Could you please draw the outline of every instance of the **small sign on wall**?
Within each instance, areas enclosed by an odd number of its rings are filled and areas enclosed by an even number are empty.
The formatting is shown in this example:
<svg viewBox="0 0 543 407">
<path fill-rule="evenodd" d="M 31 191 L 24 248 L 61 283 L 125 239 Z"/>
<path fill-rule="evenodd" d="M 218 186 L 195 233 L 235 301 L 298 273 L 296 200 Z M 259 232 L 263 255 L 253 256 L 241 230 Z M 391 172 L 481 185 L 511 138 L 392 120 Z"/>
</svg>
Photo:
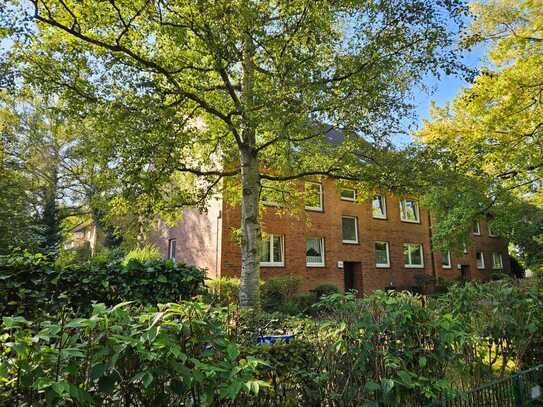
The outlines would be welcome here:
<svg viewBox="0 0 543 407">
<path fill-rule="evenodd" d="M 337 267 L 338 269 L 342 269 L 344 268 L 344 264 L 343 261 L 338 261 L 337 263 Z"/>
</svg>

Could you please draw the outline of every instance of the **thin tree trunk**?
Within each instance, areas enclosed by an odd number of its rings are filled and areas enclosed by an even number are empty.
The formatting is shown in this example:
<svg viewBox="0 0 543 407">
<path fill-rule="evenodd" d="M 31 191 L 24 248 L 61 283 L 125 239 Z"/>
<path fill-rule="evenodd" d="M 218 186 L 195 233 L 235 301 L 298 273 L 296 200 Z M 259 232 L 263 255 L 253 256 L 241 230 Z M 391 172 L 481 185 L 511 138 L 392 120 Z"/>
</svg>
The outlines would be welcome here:
<svg viewBox="0 0 543 407">
<path fill-rule="evenodd" d="M 242 115 L 242 138 L 239 146 L 240 150 L 242 192 L 241 215 L 241 246 L 242 262 L 240 278 L 240 290 L 239 294 L 240 306 L 244 308 L 259 306 L 259 288 L 260 272 L 259 261 L 260 229 L 258 207 L 260 191 L 260 178 L 258 164 L 258 151 L 256 147 L 256 127 L 253 116 L 254 102 L 254 75 L 255 69 L 253 59 L 255 50 L 251 35 L 246 35 L 243 42 L 243 59 L 242 64 L 243 74 L 239 108 Z"/>
<path fill-rule="evenodd" d="M 258 206 L 260 190 L 260 182 L 259 178 L 257 154 L 253 149 L 247 148 L 241 149 L 241 170 L 242 192 L 241 215 L 241 246 L 242 260 L 240 280 L 240 289 L 239 298 L 241 307 L 256 307 L 259 303 L 259 282 L 260 278 L 259 255 L 260 227 L 258 213 Z"/>
</svg>

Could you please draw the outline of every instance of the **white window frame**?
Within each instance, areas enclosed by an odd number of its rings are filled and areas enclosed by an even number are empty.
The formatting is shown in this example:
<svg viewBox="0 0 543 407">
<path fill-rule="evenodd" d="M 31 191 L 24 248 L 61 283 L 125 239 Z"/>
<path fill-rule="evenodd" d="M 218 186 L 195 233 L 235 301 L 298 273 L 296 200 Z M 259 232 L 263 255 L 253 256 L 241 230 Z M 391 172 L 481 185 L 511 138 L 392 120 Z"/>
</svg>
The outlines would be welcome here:
<svg viewBox="0 0 543 407">
<path fill-rule="evenodd" d="M 476 221 L 473 226 L 477 226 L 476 231 L 472 230 L 472 233 L 475 235 L 479 236 L 481 235 L 481 231 L 480 222 L 478 221 Z"/>
<path fill-rule="evenodd" d="M 356 190 L 352 188 L 341 188 L 340 191 L 340 199 L 344 201 L 355 202 L 356 200 Z M 345 191 L 352 191 L 353 193 L 353 197 L 351 198 L 342 196 L 342 192 Z"/>
<path fill-rule="evenodd" d="M 358 226 L 358 219 L 356 216 L 342 215 L 341 220 L 341 226 L 342 242 L 346 244 L 357 244 L 359 243 Z M 352 241 L 353 240 L 345 240 L 343 237 L 343 219 L 345 218 L 354 219 L 355 223 L 355 234 L 356 240 Z"/>
<path fill-rule="evenodd" d="M 490 223 L 487 223 L 488 235 L 490 237 L 497 237 L 497 235 L 492 231 L 492 227 L 491 227 Z"/>
<path fill-rule="evenodd" d="M 283 207 L 283 204 L 282 204 L 278 202 L 269 201 L 265 200 L 261 200 L 262 204 L 269 207 L 276 207 L 278 208 Z M 268 183 L 263 181 L 269 181 L 263 179 L 261 182 L 261 194 L 262 196 L 262 191 L 266 189 L 270 189 L 270 187 L 263 184 Z"/>
<path fill-rule="evenodd" d="M 442 262 L 441 264 L 443 269 L 451 269 L 452 267 L 452 263 L 450 250 L 449 249 L 446 253 L 446 255 L 442 255 Z M 445 257 L 448 261 L 446 265 L 445 263 L 444 265 L 443 260 Z"/>
<path fill-rule="evenodd" d="M 307 190 L 305 187 L 305 185 L 310 184 L 314 184 L 319 185 L 319 202 L 320 206 L 318 207 L 305 206 L 306 211 L 307 210 L 314 211 L 323 212 L 323 187 L 321 182 L 309 181 L 304 182 L 304 195 Z"/>
<path fill-rule="evenodd" d="M 172 239 L 168 239 L 168 259 L 175 261 L 176 261 L 177 243 L 177 242 L 176 238 L 170 238 Z M 176 248 L 173 251 L 172 249 Z"/>
<path fill-rule="evenodd" d="M 482 270 L 486 268 L 485 263 L 484 252 L 482 251 L 477 251 L 476 254 L 476 265 L 477 269 Z M 477 254 L 480 254 L 481 256 L 481 265 L 478 264 Z"/>
<path fill-rule="evenodd" d="M 284 259 L 285 255 L 284 248 L 284 236 L 282 235 L 267 234 L 266 237 L 269 241 L 270 256 L 273 257 L 274 241 L 273 237 L 279 237 L 280 241 L 281 249 L 281 261 L 275 261 L 272 257 L 272 261 L 266 262 L 261 261 L 260 264 L 261 267 L 284 267 Z M 261 241 L 263 242 L 266 240 L 264 239 Z"/>
<path fill-rule="evenodd" d="M 376 194 L 372 199 L 372 217 L 376 219 L 387 219 L 387 210 L 386 199 L 385 195 Z M 374 208 L 373 203 L 376 197 L 380 197 L 382 199 L 383 209 L 383 214 L 381 215 L 376 215 L 374 212 Z"/>
<path fill-rule="evenodd" d="M 410 199 L 403 199 L 405 200 L 400 200 L 400 218 L 402 222 L 412 223 L 416 223 L 419 224 L 420 222 L 420 209 L 418 201 Z M 404 216 L 404 209 L 403 211 L 404 205 L 402 204 L 406 202 L 413 202 L 415 205 L 416 211 L 416 220 L 412 220 L 408 219 Z"/>
<path fill-rule="evenodd" d="M 375 264 L 376 268 L 390 268 L 390 256 L 389 243 L 385 241 L 376 241 L 374 242 L 374 246 Z M 377 250 L 376 245 L 379 244 L 385 244 L 386 251 L 387 263 L 377 263 L 377 255 L 376 257 Z"/>
<path fill-rule="evenodd" d="M 323 237 L 307 237 L 306 240 L 306 253 L 307 253 L 307 244 L 307 240 L 319 240 L 320 242 L 322 254 L 322 261 L 318 263 L 312 263 L 308 262 L 307 255 L 307 254 L 306 255 L 306 266 L 309 267 L 325 267 L 325 241 Z"/>
<path fill-rule="evenodd" d="M 501 253 L 493 252 L 492 255 L 492 266 L 493 270 L 503 270 L 503 257 Z M 499 259 L 499 267 L 496 263 L 496 260 Z"/>
<path fill-rule="evenodd" d="M 411 249 L 410 251 L 408 247 L 408 252 L 409 264 L 404 264 L 405 269 L 406 268 L 424 268 L 424 252 L 423 245 L 418 243 L 404 243 L 403 247 L 405 251 L 405 246 L 415 246 L 413 245 L 419 246 L 419 250 L 421 255 L 421 264 L 412 264 L 411 253 Z M 405 255 L 404 257 L 404 263 L 405 261 Z"/>
</svg>

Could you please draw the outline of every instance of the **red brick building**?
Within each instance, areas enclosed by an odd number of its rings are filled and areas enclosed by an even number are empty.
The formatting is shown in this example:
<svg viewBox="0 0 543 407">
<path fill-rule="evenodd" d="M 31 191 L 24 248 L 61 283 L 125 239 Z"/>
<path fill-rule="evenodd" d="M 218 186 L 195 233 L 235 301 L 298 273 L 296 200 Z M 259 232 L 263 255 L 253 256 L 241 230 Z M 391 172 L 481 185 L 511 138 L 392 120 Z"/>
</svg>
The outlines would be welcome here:
<svg viewBox="0 0 543 407">
<path fill-rule="evenodd" d="M 426 277 L 438 276 L 449 279 L 460 278 L 486 280 L 494 269 L 509 272 L 510 264 L 506 242 L 492 234 L 484 219 L 474 226 L 472 246 L 460 257 L 450 253 L 443 255 L 432 251 L 429 214 L 414 200 L 401 200 L 392 195 L 382 195 L 363 202 L 357 199 L 356 191 L 345 188 L 337 188 L 335 181 L 327 180 L 321 183 L 305 182 L 305 209 L 285 215 L 278 207 L 269 205 L 264 208 L 262 219 L 263 243 L 261 259 L 261 275 L 263 279 L 277 276 L 294 275 L 302 277 L 305 290 L 326 283 L 336 284 L 340 289 L 354 288 L 363 294 L 377 289 L 394 288 L 401 289 L 419 287 Z M 240 210 L 216 199 L 205 214 L 194 210 L 185 211 L 183 219 L 175 228 L 162 227 L 155 239 L 165 256 L 206 268 L 210 277 L 239 277 L 241 266 L 241 251 L 234 232 L 240 225 Z"/>
</svg>

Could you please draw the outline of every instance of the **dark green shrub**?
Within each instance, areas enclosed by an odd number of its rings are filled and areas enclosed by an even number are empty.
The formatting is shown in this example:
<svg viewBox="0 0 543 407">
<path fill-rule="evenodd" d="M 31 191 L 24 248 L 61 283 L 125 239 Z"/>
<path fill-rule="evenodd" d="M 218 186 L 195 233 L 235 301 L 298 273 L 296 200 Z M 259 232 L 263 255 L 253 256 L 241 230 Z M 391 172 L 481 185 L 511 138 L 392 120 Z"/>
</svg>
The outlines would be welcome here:
<svg viewBox="0 0 543 407">
<path fill-rule="evenodd" d="M 332 284 L 322 284 L 318 286 L 309 291 L 314 294 L 317 300 L 320 300 L 323 296 L 332 294 L 337 293 L 339 292 L 338 288 L 336 285 Z"/>
<path fill-rule="evenodd" d="M 240 282 L 239 278 L 234 278 L 223 277 L 215 279 L 207 280 L 206 285 L 208 292 L 211 296 L 211 300 L 215 303 L 220 304 L 225 306 L 231 304 L 237 304 L 239 301 L 239 288 Z"/>
<path fill-rule="evenodd" d="M 241 358 L 238 346 L 225 336 L 223 328 L 223 312 L 197 302 L 184 302 L 163 307 L 157 313 L 139 312 L 122 304 L 108 309 L 102 304 L 94 304 L 91 318 L 50 320 L 35 324 L 20 317 L 4 317 L 0 339 L 0 405 L 33 405 L 124 406 L 227 405 L 246 395 L 257 393 L 263 383 L 255 379 L 259 361 L 249 355 Z"/>
<path fill-rule="evenodd" d="M 286 305 L 298 292 L 302 281 L 300 277 L 288 275 L 290 276 L 272 278 L 268 280 L 263 284 L 261 292 L 261 299 L 262 307 L 267 311 L 271 311 L 280 310 L 280 308 Z"/>
<path fill-rule="evenodd" d="M 94 301 L 112 305 L 125 301 L 133 301 L 140 304 L 155 305 L 159 303 L 175 302 L 190 298 L 202 289 L 204 277 L 203 271 L 191 266 L 162 260 L 144 261 L 130 260 L 125 267 L 121 262 L 121 258 L 117 256 L 106 256 L 94 258 L 86 262 L 74 263 L 59 267 L 52 263 L 43 255 L 20 251 L 8 256 L 0 256 L 0 295 L 7 300 L 0 303 L 0 315 L 23 315 L 28 318 L 33 318 L 36 314 L 50 312 L 55 313 L 66 307 L 77 313 L 86 313 Z"/>
</svg>

